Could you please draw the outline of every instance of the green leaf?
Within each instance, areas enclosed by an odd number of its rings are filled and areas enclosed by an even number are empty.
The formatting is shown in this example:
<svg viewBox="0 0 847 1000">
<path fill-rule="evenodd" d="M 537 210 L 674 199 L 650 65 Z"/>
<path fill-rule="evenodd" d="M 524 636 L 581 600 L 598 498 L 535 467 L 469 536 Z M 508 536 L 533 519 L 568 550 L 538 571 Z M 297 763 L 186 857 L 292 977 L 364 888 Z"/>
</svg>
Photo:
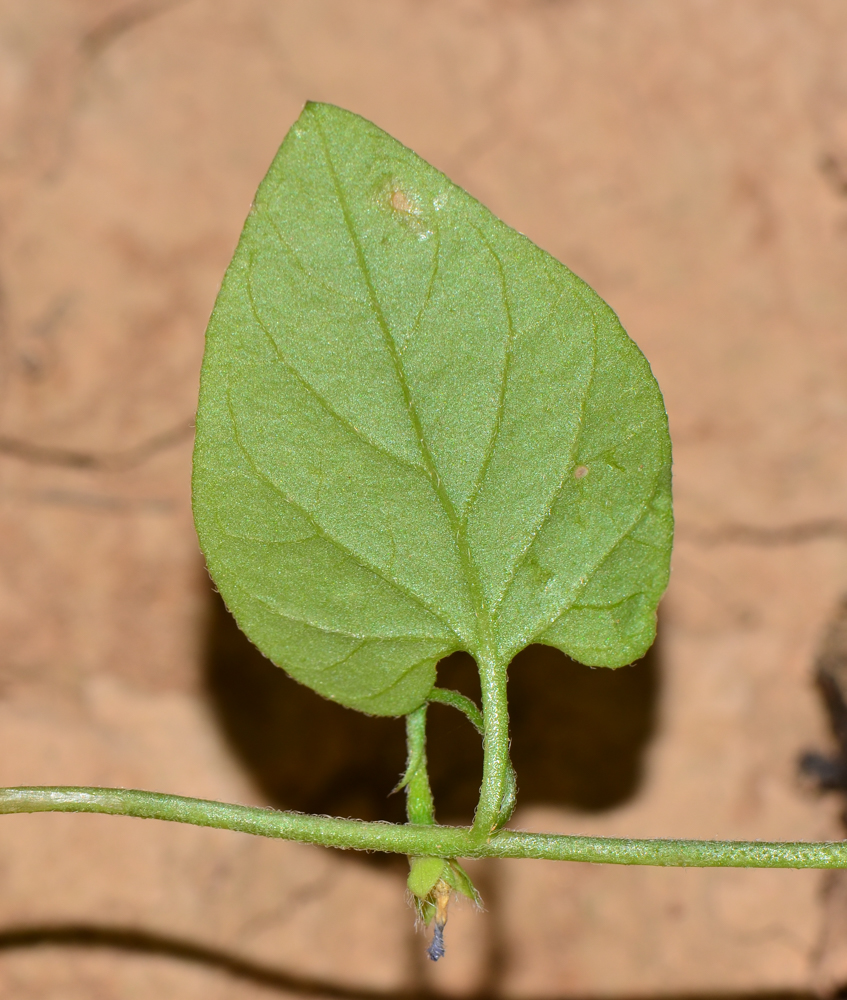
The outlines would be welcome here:
<svg viewBox="0 0 847 1000">
<path fill-rule="evenodd" d="M 309 103 L 287 136 L 256 197 L 209 323 L 198 414 L 194 474 L 194 516 L 210 572 L 241 627 L 263 652 L 302 683 L 343 704 L 375 714 L 405 714 L 422 704 L 433 684 L 437 660 L 458 649 L 508 660 L 532 641 L 553 645 L 589 665 L 619 666 L 641 656 L 654 638 L 656 605 L 666 585 L 671 541 L 670 445 L 662 397 L 647 362 L 606 305 L 581 280 L 376 126 L 334 106 Z"/>
</svg>

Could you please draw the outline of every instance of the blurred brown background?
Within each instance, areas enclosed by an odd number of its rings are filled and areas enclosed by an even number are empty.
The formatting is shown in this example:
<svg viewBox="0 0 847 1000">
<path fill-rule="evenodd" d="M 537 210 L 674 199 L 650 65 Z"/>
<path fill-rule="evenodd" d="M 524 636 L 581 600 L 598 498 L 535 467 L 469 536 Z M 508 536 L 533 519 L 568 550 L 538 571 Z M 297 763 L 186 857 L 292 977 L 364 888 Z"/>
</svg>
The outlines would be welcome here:
<svg viewBox="0 0 847 1000">
<path fill-rule="evenodd" d="M 337 102 L 379 123 L 576 271 L 606 297 L 649 358 L 666 395 L 675 447 L 678 542 L 656 650 L 641 664 L 616 673 L 586 670 L 547 650 L 529 650 L 513 668 L 514 750 L 521 792 L 517 826 L 628 835 L 806 839 L 843 837 L 837 796 L 821 796 L 798 778 L 797 756 L 831 740 L 812 674 L 817 648 L 847 584 L 847 6 L 840 0 L 140 0 L 4 0 L 0 11 L 0 783 L 118 784 L 311 810 L 393 818 L 403 803 L 387 796 L 403 763 L 402 726 L 325 705 L 252 653 L 210 591 L 193 533 L 189 505 L 191 427 L 205 322 L 258 181 L 306 98 Z M 847 883 L 821 872 L 661 870 L 523 862 L 473 865 L 488 906 L 481 916 L 460 907 L 449 922 L 447 960 L 428 966 L 403 897 L 403 865 L 219 832 L 107 817 L 39 815 L 0 820 L 0 996 L 12 998 L 243 998 L 308 994 L 351 1000 L 429 993 L 507 998 L 800 995 L 847 985 Z M 462 721 L 433 709 L 433 769 L 442 818 L 468 818 L 479 781 L 479 749 Z M 474 673 L 460 656 L 443 667 L 448 681 L 472 690 Z"/>
</svg>

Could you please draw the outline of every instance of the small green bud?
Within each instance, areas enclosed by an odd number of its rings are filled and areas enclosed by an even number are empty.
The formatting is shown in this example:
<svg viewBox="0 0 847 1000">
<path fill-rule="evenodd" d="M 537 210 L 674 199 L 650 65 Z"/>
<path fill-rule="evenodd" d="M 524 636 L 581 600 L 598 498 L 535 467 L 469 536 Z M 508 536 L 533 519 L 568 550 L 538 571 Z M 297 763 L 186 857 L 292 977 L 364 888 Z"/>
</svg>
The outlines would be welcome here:
<svg viewBox="0 0 847 1000">
<path fill-rule="evenodd" d="M 410 871 L 407 883 L 409 889 L 417 899 L 427 900 L 436 885 L 445 875 L 449 866 L 445 859 L 430 857 L 410 858 Z"/>
</svg>

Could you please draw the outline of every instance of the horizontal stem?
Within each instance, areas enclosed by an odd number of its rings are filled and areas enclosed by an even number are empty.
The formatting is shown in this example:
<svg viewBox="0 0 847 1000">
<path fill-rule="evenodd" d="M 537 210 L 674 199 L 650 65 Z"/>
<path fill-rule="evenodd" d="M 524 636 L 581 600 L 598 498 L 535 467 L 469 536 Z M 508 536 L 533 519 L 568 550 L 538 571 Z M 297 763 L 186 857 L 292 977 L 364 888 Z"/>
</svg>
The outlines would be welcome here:
<svg viewBox="0 0 847 1000">
<path fill-rule="evenodd" d="M 826 868 L 847 868 L 847 842 L 769 842 L 626 839 L 529 833 L 503 830 L 482 841 L 472 837 L 470 827 L 415 826 L 322 817 L 137 790 L 87 787 L 22 787 L 0 789 L 0 813 L 63 812 L 90 812 L 174 821 L 344 849 L 368 850 L 419 856 L 532 858 L 616 864 L 693 867 Z"/>
</svg>

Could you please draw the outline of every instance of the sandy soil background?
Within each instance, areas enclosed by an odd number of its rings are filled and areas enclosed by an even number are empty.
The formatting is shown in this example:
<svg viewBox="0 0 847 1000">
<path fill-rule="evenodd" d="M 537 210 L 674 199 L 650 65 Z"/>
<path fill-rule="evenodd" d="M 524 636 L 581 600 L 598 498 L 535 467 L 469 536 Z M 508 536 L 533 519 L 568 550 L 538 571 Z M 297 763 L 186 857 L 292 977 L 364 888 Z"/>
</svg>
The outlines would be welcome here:
<svg viewBox="0 0 847 1000">
<path fill-rule="evenodd" d="M 0 8 L 0 783 L 127 784 L 193 795 L 390 818 L 401 804 L 386 797 L 403 762 L 400 725 L 323 705 L 249 650 L 209 590 L 188 509 L 191 429 L 205 322 L 255 189 L 280 141 L 307 98 L 337 102 L 375 120 L 584 277 L 608 300 L 651 361 L 667 400 L 674 443 L 679 537 L 656 650 L 642 663 L 615 674 L 584 670 L 545 650 L 530 650 L 512 670 L 516 759 L 522 796 L 516 823 L 526 828 L 628 835 L 811 839 L 843 837 L 838 797 L 819 795 L 798 777 L 798 755 L 832 742 L 812 676 L 816 653 L 847 585 L 847 7 L 838 0 L 186 0 L 5 0 Z M 41 815 L 0 820 L 0 996 L 12 998 L 241 998 L 308 993 L 348 1000 L 416 994 L 524 998 L 806 994 L 847 984 L 847 882 L 826 873 L 634 869 L 525 862 L 474 865 L 488 909 L 453 914 L 444 963 L 425 963 L 397 864 L 211 831 L 115 818 Z M 445 818 L 467 817 L 478 782 L 478 751 L 461 724 L 434 710 L 435 789 Z M 459 684 L 473 684 L 461 658 L 443 668 Z"/>
</svg>

